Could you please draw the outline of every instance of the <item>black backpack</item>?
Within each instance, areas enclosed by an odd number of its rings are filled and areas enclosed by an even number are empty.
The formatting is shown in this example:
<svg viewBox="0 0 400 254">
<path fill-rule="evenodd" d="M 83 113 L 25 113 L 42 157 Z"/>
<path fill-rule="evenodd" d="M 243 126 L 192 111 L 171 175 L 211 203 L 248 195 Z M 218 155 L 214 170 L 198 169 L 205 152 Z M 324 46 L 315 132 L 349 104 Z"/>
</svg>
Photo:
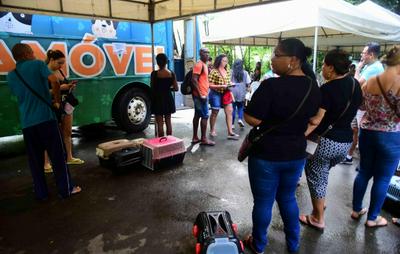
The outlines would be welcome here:
<svg viewBox="0 0 400 254">
<path fill-rule="evenodd" d="M 186 74 L 180 88 L 180 90 L 183 95 L 187 95 L 192 94 L 193 88 L 192 75 L 193 77 L 193 68 L 191 68 Z M 202 70 L 200 74 L 201 75 L 203 71 L 204 65 L 202 66 Z"/>
</svg>

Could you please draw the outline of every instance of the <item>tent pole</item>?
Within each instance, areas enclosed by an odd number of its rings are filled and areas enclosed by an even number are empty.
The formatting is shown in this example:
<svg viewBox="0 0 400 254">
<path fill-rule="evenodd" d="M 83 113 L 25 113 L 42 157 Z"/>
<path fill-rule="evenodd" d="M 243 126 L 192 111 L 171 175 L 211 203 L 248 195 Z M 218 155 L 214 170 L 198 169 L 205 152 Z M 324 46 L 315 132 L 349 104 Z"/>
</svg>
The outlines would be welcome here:
<svg viewBox="0 0 400 254">
<path fill-rule="evenodd" d="M 155 50 L 154 43 L 154 9 L 155 5 L 154 4 L 154 0 L 150 0 L 149 9 L 149 16 L 151 32 L 151 51 L 152 67 L 152 71 L 156 70 L 155 69 L 155 55 L 154 48 Z M 155 137 L 158 137 L 158 129 L 157 122 L 158 121 L 154 120 L 154 127 Z"/>
<path fill-rule="evenodd" d="M 314 73 L 316 72 L 317 60 L 317 52 L 318 44 L 317 46 L 318 40 L 318 26 L 315 27 L 314 40 L 314 46 L 313 63 L 313 69 Z"/>
<path fill-rule="evenodd" d="M 155 50 L 154 43 L 154 23 L 151 23 L 151 50 L 152 64 L 152 68 L 153 72 L 155 68 L 154 57 L 155 59 L 154 48 Z"/>
</svg>

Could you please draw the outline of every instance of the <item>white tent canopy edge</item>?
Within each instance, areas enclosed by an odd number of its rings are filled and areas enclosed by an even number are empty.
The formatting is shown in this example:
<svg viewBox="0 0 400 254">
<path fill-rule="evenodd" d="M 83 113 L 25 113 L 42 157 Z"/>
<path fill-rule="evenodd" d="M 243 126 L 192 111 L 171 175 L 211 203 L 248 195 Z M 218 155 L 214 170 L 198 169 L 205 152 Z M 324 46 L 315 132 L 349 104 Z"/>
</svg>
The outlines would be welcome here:
<svg viewBox="0 0 400 254">
<path fill-rule="evenodd" d="M 314 57 L 318 46 L 317 43 L 323 46 L 351 46 L 356 45 L 360 46 L 373 39 L 380 42 L 393 43 L 400 40 L 400 20 L 393 18 L 388 18 L 388 14 L 372 15 L 367 11 L 340 0 L 293 0 L 280 3 L 275 3 L 265 6 L 253 7 L 225 12 L 219 15 L 212 16 L 209 22 L 209 34 L 203 36 L 203 41 L 220 44 L 253 45 L 276 45 L 281 38 L 295 37 L 299 38 L 309 46 L 314 46 Z"/>
</svg>

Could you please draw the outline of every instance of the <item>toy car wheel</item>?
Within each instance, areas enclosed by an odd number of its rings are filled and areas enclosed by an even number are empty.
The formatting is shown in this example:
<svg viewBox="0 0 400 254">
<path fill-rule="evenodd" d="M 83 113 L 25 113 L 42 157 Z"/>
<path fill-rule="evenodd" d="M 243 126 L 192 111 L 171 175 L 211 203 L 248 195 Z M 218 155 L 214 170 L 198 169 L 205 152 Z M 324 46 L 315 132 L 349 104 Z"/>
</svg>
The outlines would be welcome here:
<svg viewBox="0 0 400 254">
<path fill-rule="evenodd" d="M 238 234 L 238 228 L 237 224 L 232 224 L 232 227 L 235 233 Z"/>
<path fill-rule="evenodd" d="M 198 226 L 196 225 L 194 225 L 192 229 L 193 236 L 197 238 L 198 236 Z"/>
<path fill-rule="evenodd" d="M 201 250 L 201 244 L 200 243 L 196 243 L 196 247 L 195 251 L 196 249 L 196 254 L 200 254 Z"/>
</svg>

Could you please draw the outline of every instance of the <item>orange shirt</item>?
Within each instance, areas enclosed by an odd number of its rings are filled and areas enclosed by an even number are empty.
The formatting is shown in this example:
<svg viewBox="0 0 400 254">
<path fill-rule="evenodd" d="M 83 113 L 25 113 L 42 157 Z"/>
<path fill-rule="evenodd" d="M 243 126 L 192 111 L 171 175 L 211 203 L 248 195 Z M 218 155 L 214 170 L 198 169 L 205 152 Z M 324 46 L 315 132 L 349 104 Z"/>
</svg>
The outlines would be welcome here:
<svg viewBox="0 0 400 254">
<path fill-rule="evenodd" d="M 197 62 L 193 68 L 193 74 L 195 74 L 199 75 L 199 79 L 198 83 L 200 94 L 200 96 L 207 96 L 208 94 L 209 89 L 208 72 L 208 68 L 204 62 L 200 61 L 198 62 Z M 197 90 L 193 90 L 193 95 L 198 96 L 199 96 L 196 91 Z"/>
</svg>

